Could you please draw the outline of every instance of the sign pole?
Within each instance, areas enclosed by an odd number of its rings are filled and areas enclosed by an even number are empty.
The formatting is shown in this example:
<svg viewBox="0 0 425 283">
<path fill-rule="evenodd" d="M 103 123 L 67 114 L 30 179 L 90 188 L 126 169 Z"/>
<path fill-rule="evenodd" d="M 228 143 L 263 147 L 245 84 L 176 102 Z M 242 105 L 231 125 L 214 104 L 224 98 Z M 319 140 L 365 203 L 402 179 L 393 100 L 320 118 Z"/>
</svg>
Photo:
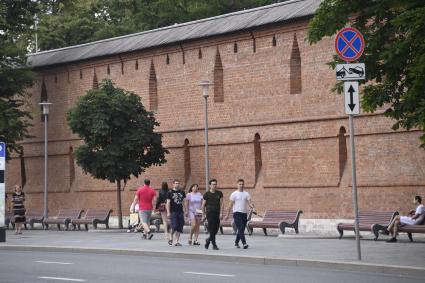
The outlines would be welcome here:
<svg viewBox="0 0 425 283">
<path fill-rule="evenodd" d="M 339 57 L 347 63 L 343 65 L 337 65 L 337 80 L 365 80 L 365 67 L 363 63 L 349 64 L 361 57 L 364 51 L 365 44 L 363 36 L 360 31 L 353 27 L 346 27 L 338 32 L 335 38 L 335 49 Z M 360 115 L 360 106 L 358 82 L 348 81 L 344 83 L 344 104 L 345 112 L 349 117 L 350 145 L 352 168 L 352 182 L 353 202 L 355 217 L 355 230 L 357 249 L 358 260 L 361 260 L 361 254 L 359 228 L 358 202 L 357 189 L 355 154 L 353 115 Z"/>
<path fill-rule="evenodd" d="M 6 146 L 4 142 L 0 142 L 0 242 L 6 242 L 6 205 L 5 182 L 6 152 Z"/>
<path fill-rule="evenodd" d="M 361 250 L 360 243 L 359 226 L 358 203 L 357 191 L 356 168 L 355 156 L 354 135 L 353 114 L 349 114 L 349 120 L 350 142 L 351 159 L 352 167 L 352 185 L 353 199 L 353 203 L 355 215 L 355 232 L 357 248 L 357 252 L 358 260 L 361 260 Z"/>
</svg>

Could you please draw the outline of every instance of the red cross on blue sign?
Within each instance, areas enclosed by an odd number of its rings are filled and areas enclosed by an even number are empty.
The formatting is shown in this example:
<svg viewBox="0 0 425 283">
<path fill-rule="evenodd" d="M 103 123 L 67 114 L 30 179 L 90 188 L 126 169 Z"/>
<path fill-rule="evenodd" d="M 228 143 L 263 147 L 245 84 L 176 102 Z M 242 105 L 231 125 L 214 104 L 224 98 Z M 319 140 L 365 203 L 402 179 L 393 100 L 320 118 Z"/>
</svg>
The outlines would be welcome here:
<svg viewBox="0 0 425 283">
<path fill-rule="evenodd" d="M 364 49 L 364 39 L 361 33 L 357 29 L 350 27 L 343 29 L 337 33 L 335 40 L 335 49 L 339 57 L 344 60 L 349 62 L 354 61 L 360 57 L 363 53 Z"/>
</svg>

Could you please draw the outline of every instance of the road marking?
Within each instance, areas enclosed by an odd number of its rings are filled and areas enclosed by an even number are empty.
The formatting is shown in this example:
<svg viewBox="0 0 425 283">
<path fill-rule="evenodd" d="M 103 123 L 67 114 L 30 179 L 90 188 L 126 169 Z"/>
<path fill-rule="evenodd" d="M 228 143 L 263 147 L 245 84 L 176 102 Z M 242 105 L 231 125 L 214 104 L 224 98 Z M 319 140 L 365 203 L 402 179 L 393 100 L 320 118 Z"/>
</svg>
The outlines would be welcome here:
<svg viewBox="0 0 425 283">
<path fill-rule="evenodd" d="M 69 265 L 74 264 L 72 263 L 62 262 L 58 262 L 42 261 L 34 261 L 38 263 L 52 264 L 56 264 Z"/>
<path fill-rule="evenodd" d="M 212 276 L 229 277 L 235 277 L 235 275 L 227 274 L 220 274 L 208 273 L 192 272 L 183 272 L 186 274 L 201 275 Z"/>
<path fill-rule="evenodd" d="M 66 278 L 56 277 L 47 277 L 43 276 L 41 277 L 37 277 L 40 279 L 57 280 L 67 281 L 84 282 L 88 280 L 83 279 Z"/>
</svg>

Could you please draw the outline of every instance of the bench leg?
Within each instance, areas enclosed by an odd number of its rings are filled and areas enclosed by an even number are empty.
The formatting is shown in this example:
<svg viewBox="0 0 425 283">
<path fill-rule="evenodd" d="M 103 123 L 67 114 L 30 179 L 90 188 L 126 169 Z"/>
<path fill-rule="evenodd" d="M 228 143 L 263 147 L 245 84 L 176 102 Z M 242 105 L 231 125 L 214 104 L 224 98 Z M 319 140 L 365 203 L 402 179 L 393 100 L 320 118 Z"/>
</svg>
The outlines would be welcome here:
<svg viewBox="0 0 425 283">
<path fill-rule="evenodd" d="M 219 229 L 222 235 L 224 234 L 223 231 L 223 227 L 221 226 L 220 225 Z"/>
<path fill-rule="evenodd" d="M 161 221 L 160 219 L 156 219 L 154 223 L 155 229 L 156 229 L 155 232 L 159 232 L 160 231 L 160 227 Z"/>
<path fill-rule="evenodd" d="M 251 236 L 253 233 L 253 228 L 248 225 L 247 224 L 247 228 L 249 236 Z"/>
<path fill-rule="evenodd" d="M 338 227 L 337 226 L 337 230 L 340 235 L 339 238 L 340 240 L 343 236 L 343 230 Z"/>
<path fill-rule="evenodd" d="M 409 240 L 412 242 L 413 242 L 412 233 L 407 233 L 408 235 Z"/>
<path fill-rule="evenodd" d="M 286 227 L 290 227 L 291 226 L 287 223 L 285 222 L 281 222 L 283 223 L 280 223 L 279 227 L 280 229 L 282 234 L 285 234 L 285 229 Z M 296 231 L 298 235 L 297 228 L 296 230 Z"/>
<path fill-rule="evenodd" d="M 57 224 L 58 230 L 61 230 L 60 225 L 61 224 Z"/>
<path fill-rule="evenodd" d="M 237 228 L 235 223 L 232 223 L 233 235 L 236 235 L 237 233 Z"/>
<path fill-rule="evenodd" d="M 263 230 L 264 235 L 267 236 L 268 236 L 267 231 L 267 229 L 266 228 L 262 228 Z"/>
</svg>

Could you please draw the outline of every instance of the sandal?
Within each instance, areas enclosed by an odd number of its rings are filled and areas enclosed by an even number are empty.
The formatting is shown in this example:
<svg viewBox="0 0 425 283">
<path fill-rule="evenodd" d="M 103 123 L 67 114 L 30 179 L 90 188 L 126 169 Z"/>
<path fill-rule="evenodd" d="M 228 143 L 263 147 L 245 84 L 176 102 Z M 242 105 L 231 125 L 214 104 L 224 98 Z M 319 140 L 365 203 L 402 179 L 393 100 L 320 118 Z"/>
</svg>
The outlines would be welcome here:
<svg viewBox="0 0 425 283">
<path fill-rule="evenodd" d="M 176 243 L 175 246 L 182 246 L 180 243 Z"/>
<path fill-rule="evenodd" d="M 172 240 L 168 240 L 168 243 L 170 246 L 173 245 L 173 241 Z"/>
</svg>

